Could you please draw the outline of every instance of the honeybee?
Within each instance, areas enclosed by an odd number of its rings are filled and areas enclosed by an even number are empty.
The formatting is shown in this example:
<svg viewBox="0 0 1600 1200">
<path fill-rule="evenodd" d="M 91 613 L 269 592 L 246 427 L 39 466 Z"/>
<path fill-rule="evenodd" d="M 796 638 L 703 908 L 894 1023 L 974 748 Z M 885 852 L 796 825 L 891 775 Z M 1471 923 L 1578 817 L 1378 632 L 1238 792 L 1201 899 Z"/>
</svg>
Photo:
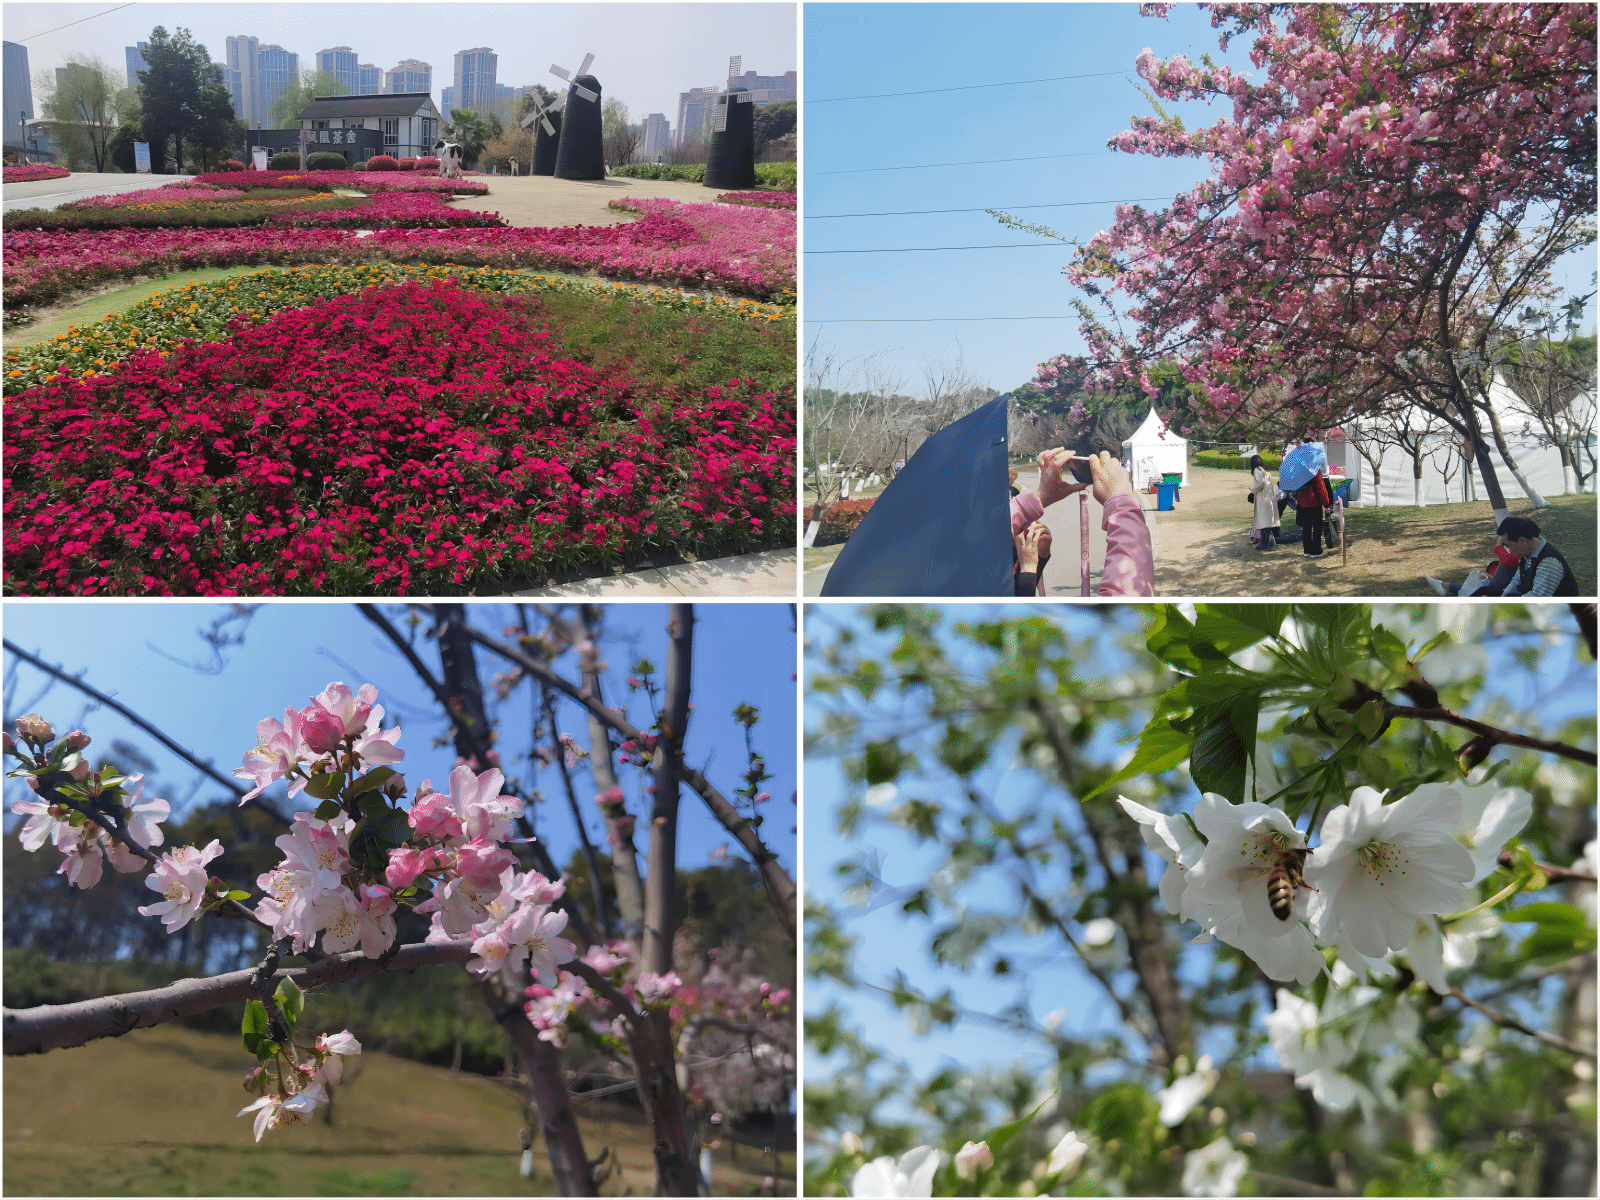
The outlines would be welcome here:
<svg viewBox="0 0 1600 1200">
<path fill-rule="evenodd" d="M 1306 856 L 1314 852 L 1310 849 L 1280 849 L 1272 854 L 1272 865 L 1267 874 L 1267 893 L 1270 910 L 1279 921 L 1287 921 L 1293 913 L 1296 887 L 1313 891 L 1318 890 L 1306 883 L 1302 872 Z"/>
</svg>

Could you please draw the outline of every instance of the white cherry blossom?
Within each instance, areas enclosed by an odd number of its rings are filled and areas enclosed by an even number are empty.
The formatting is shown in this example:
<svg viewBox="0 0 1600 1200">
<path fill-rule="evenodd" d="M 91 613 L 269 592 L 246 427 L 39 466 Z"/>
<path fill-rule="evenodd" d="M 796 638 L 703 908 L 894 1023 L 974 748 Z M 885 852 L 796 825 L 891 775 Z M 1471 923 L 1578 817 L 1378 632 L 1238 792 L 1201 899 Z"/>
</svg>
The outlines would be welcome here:
<svg viewBox="0 0 1600 1200">
<path fill-rule="evenodd" d="M 1436 993 L 1447 995 L 1452 990 L 1445 976 L 1446 970 L 1470 966 L 1476 960 L 1479 940 L 1497 935 L 1501 930 L 1500 918 L 1494 913 L 1486 910 L 1454 922 L 1445 930 L 1434 916 L 1420 916 L 1416 919 L 1414 936 L 1403 952 L 1414 973 Z"/>
<path fill-rule="evenodd" d="M 1228 1137 L 1224 1136 L 1185 1156 L 1182 1183 L 1185 1196 L 1214 1197 L 1234 1196 L 1248 1169 L 1248 1160 L 1244 1153 L 1234 1149 Z"/>
<path fill-rule="evenodd" d="M 889 1156 L 883 1156 L 865 1164 L 857 1170 L 851 1182 L 850 1195 L 856 1198 L 924 1198 L 932 1196 L 932 1182 L 940 1162 L 939 1150 L 929 1146 L 918 1146 L 908 1151 L 897 1161 Z"/>
<path fill-rule="evenodd" d="M 1473 883 L 1480 882 L 1496 870 L 1501 849 L 1524 828 L 1532 814 L 1532 796 L 1524 789 L 1501 784 L 1493 779 L 1476 784 L 1423 784 L 1412 795 L 1423 794 L 1426 799 L 1432 799 L 1447 791 L 1455 791 L 1460 797 L 1460 816 L 1455 832 L 1455 840 L 1467 850 L 1474 863 Z"/>
</svg>

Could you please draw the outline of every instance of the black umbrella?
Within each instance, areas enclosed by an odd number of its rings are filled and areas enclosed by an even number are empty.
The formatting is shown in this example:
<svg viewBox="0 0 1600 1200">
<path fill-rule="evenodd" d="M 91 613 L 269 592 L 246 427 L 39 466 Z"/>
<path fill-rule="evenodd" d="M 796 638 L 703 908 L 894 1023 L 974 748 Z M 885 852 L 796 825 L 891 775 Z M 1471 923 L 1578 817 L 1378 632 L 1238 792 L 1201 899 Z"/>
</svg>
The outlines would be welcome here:
<svg viewBox="0 0 1600 1200">
<path fill-rule="evenodd" d="M 822 596 L 1012 596 L 1013 563 L 1009 510 L 1007 426 L 1008 395 L 1001 396 L 929 437 L 877 499 L 846 543 L 822 584 Z"/>
</svg>

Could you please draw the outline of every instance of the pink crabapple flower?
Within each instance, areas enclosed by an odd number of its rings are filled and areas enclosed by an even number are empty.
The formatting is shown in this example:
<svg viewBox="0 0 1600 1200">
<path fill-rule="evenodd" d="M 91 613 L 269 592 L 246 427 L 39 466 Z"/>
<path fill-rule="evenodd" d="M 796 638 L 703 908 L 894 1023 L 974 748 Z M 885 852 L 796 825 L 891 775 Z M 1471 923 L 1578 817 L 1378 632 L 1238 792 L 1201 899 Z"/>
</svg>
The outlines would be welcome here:
<svg viewBox="0 0 1600 1200">
<path fill-rule="evenodd" d="M 207 864 L 224 852 L 219 840 L 213 840 L 201 851 L 189 845 L 167 852 L 144 882 L 146 886 L 162 895 L 162 901 L 154 905 L 138 907 L 141 915 L 160 917 L 170 935 L 199 915 L 208 883 Z"/>
<path fill-rule="evenodd" d="M 243 766 L 232 771 L 237 778 L 254 780 L 255 786 L 240 799 L 241 805 L 256 796 L 274 781 L 289 776 L 316 755 L 309 753 L 300 731 L 300 712 L 289 707 L 285 712 L 283 723 L 269 717 L 258 722 L 258 745 L 243 756 Z M 288 796 L 292 798 L 305 786 L 305 778 L 297 776 L 289 779 Z"/>
<path fill-rule="evenodd" d="M 346 1029 L 337 1034 L 319 1035 L 315 1047 L 316 1054 L 325 1056 L 321 1065 L 313 1076 L 313 1081 L 330 1085 L 341 1083 L 344 1058 L 360 1054 L 362 1050 L 360 1042 Z"/>
<path fill-rule="evenodd" d="M 625 803 L 625 794 L 620 785 L 615 784 L 593 797 L 595 804 L 603 809 L 609 806 Z"/>
<path fill-rule="evenodd" d="M 326 1089 L 322 1083 L 313 1083 L 302 1091 L 287 1099 L 275 1094 L 264 1096 L 239 1111 L 235 1116 L 242 1116 L 251 1111 L 257 1111 L 254 1127 L 255 1140 L 259 1142 L 267 1129 L 275 1129 L 298 1123 L 308 1118 L 315 1109 L 327 1103 Z"/>
<path fill-rule="evenodd" d="M 413 801 L 408 814 L 408 822 L 422 836 L 441 841 L 451 841 L 463 837 L 462 825 L 447 794 L 428 791 L 418 795 Z"/>
</svg>

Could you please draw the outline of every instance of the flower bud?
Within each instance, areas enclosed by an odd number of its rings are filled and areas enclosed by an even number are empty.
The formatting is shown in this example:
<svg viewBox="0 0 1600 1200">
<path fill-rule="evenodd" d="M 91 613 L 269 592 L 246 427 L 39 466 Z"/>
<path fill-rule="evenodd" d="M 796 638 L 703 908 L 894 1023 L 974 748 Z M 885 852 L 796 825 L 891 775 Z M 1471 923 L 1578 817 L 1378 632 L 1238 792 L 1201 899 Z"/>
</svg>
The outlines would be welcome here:
<svg viewBox="0 0 1600 1200">
<path fill-rule="evenodd" d="M 397 801 L 404 798 L 406 791 L 404 776 L 397 774 L 386 780 L 381 789 L 384 795 L 390 799 Z"/>
<path fill-rule="evenodd" d="M 18 733 L 24 740 L 37 745 L 43 745 L 53 740 L 55 736 L 54 728 L 35 712 L 16 719 L 15 725 Z"/>
<path fill-rule="evenodd" d="M 0 747 L 3 747 L 4 753 L 17 755 L 16 740 L 10 733 L 4 733 L 0 735 Z"/>
<path fill-rule="evenodd" d="M 955 1169 L 959 1178 L 969 1182 L 975 1180 L 981 1172 L 993 1166 L 994 1160 L 993 1153 L 985 1141 L 973 1142 L 968 1141 L 954 1156 Z"/>
<path fill-rule="evenodd" d="M 87 761 L 80 759 L 68 772 L 74 780 L 81 782 L 88 778 L 90 771 L 90 767 Z"/>
<path fill-rule="evenodd" d="M 80 730 L 74 730 L 66 735 L 63 741 L 69 751 L 76 752 L 85 748 L 91 743 L 91 736 Z"/>
</svg>

